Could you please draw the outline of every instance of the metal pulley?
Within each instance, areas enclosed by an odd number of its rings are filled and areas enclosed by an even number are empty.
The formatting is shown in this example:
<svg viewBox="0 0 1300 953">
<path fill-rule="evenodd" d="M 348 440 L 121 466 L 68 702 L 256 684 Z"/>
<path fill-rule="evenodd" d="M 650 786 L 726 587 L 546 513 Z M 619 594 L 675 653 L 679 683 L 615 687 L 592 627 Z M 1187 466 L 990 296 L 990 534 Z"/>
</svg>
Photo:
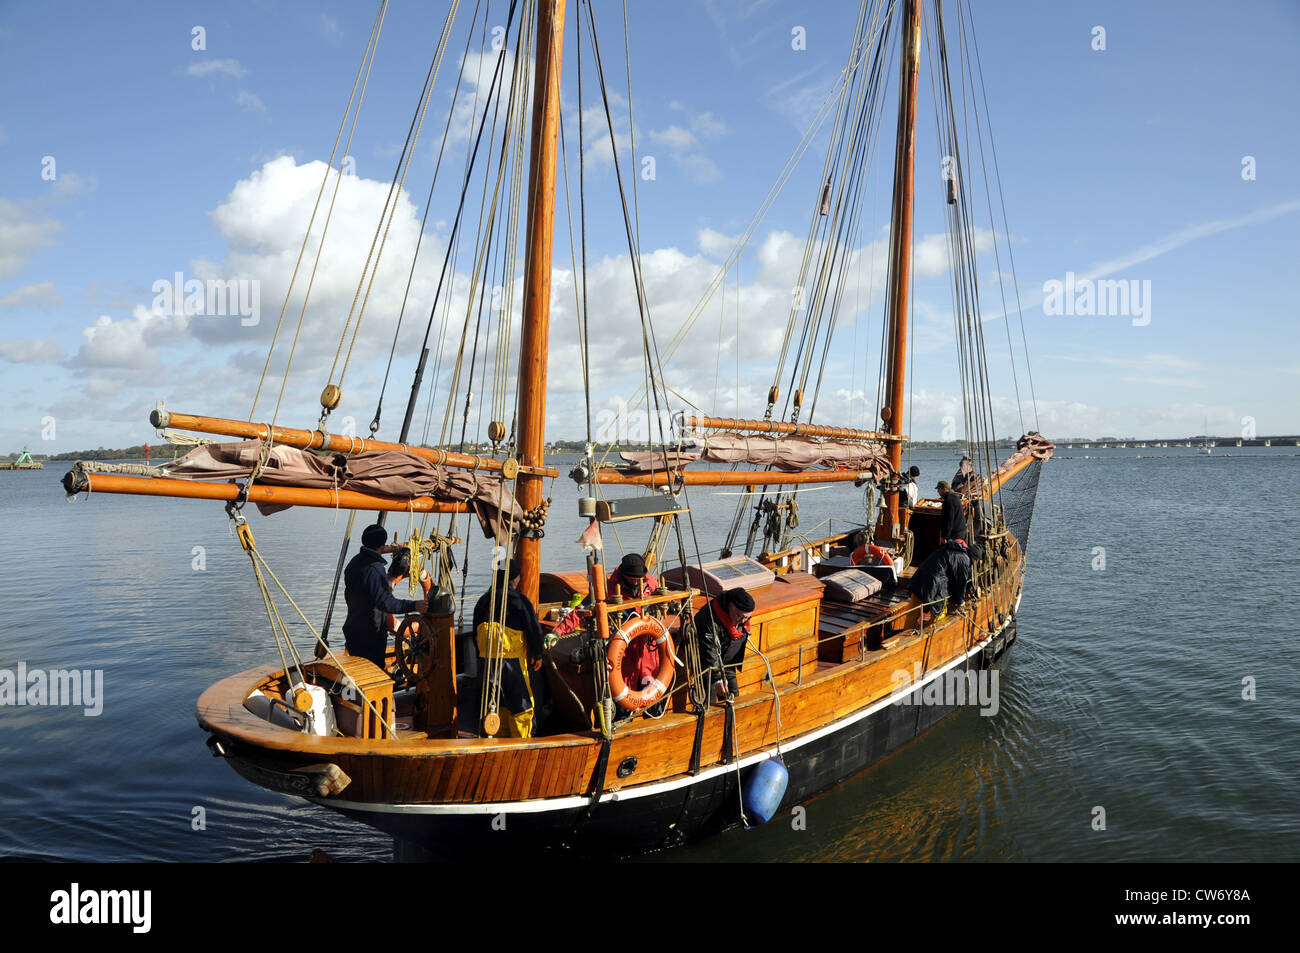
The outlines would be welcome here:
<svg viewBox="0 0 1300 953">
<path fill-rule="evenodd" d="M 337 385 L 331 383 L 326 386 L 321 393 L 320 402 L 324 411 L 331 411 L 337 408 L 341 401 L 341 388 Z"/>
<path fill-rule="evenodd" d="M 489 423 L 487 432 L 489 440 L 494 444 L 500 443 L 505 439 L 506 431 L 504 423 L 497 420 L 493 420 Z"/>
</svg>

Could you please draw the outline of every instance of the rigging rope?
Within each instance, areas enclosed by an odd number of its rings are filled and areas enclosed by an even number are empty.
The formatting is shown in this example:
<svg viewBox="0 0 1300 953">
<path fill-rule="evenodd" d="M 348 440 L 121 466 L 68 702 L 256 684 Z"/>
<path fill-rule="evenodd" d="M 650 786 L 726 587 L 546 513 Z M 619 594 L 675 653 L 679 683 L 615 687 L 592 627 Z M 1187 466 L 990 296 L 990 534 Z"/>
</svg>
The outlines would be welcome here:
<svg viewBox="0 0 1300 953">
<path fill-rule="evenodd" d="M 333 162 L 343 130 L 347 124 L 348 116 L 352 111 L 352 104 L 357 92 L 358 83 L 361 85 L 361 99 L 357 99 L 357 109 L 353 119 L 345 151 L 345 156 L 350 147 L 352 136 L 364 97 L 377 44 L 387 6 L 387 0 L 381 0 L 362 61 L 349 98 L 330 156 L 300 248 L 286 293 L 285 300 L 272 338 L 248 419 L 251 421 L 255 415 L 262 388 L 265 382 L 269 366 L 297 276 L 311 233 L 312 228 L 325 187 L 333 170 Z M 283 377 L 287 378 L 293 357 L 292 347 Z M 315 257 L 318 264 L 324 241 L 324 231 Z M 304 296 L 303 311 L 304 315 L 310 291 Z M 301 314 L 297 331 L 301 331 L 302 317 Z M 296 331 L 294 341 L 295 347 L 298 335 Z M 337 194 L 338 180 L 336 180 L 335 195 Z M 282 383 L 281 398 L 284 393 Z M 364 72 L 365 82 L 361 81 Z M 333 198 L 331 204 L 331 212 L 333 207 Z"/>
</svg>

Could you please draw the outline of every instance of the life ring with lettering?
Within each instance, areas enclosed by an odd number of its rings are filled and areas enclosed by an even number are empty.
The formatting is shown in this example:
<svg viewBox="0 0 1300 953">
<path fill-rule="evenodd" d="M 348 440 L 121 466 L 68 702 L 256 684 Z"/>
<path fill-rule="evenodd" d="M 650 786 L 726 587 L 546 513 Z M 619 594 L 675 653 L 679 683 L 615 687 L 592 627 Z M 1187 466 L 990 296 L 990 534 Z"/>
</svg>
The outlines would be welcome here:
<svg viewBox="0 0 1300 953">
<path fill-rule="evenodd" d="M 665 626 L 656 618 L 639 616 L 631 619 L 610 637 L 607 648 L 607 666 L 610 689 L 614 701 L 625 710 L 636 711 L 654 704 L 666 695 L 672 684 L 675 673 L 675 655 L 671 638 Z M 658 670 L 645 687 L 634 691 L 627 685 L 622 670 L 625 655 L 634 642 L 646 640 L 660 649 Z"/>
</svg>

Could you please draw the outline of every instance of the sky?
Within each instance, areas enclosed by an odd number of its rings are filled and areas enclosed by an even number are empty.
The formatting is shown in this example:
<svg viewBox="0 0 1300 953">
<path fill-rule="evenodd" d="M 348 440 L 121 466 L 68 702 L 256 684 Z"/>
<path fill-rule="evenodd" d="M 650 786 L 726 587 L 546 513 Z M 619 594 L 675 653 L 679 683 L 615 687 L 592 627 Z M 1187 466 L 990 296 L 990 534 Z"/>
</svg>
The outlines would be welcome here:
<svg viewBox="0 0 1300 953">
<path fill-rule="evenodd" d="M 231 2 L 0 4 L 0 451 L 55 452 L 158 440 L 146 417 L 158 400 L 181 412 L 313 427 L 354 299 L 367 299 L 331 430 L 364 432 L 375 410 L 408 279 L 412 279 L 377 436 L 396 439 L 457 205 L 472 124 L 469 96 L 487 93 L 493 27 L 506 23 L 506 0 L 483 1 L 466 54 L 473 4 L 460 5 L 368 295 L 363 273 L 416 104 L 449 9 L 447 3 L 391 0 L 341 178 L 325 169 L 379 4 Z M 973 11 L 997 166 L 990 215 L 980 222 L 980 282 L 997 433 L 1012 436 L 1032 428 L 1054 437 L 1300 434 L 1300 336 L 1295 288 L 1299 248 L 1300 2 L 984 2 Z M 824 125 L 679 347 L 668 347 L 743 233 L 845 65 L 857 4 L 738 0 L 629 3 L 626 58 L 621 4 L 600 0 L 595 12 L 624 182 L 636 195 L 646 300 L 675 404 L 729 416 L 762 416 L 828 144 Z M 583 30 L 592 413 L 598 426 L 614 423 L 643 386 L 641 331 L 605 115 L 596 97 L 589 37 Z M 929 72 L 923 65 L 918 125 L 910 434 L 923 440 L 961 436 L 961 403 Z M 854 265 L 816 413 L 819 423 L 874 427 L 896 78 L 891 69 L 881 147 L 867 173 Z M 557 201 L 547 431 L 551 439 L 582 439 L 586 429 L 566 202 Z M 473 241 L 464 240 L 433 333 L 434 404 L 419 403 L 415 435 L 440 438 L 451 371 L 473 276 Z M 576 12 L 570 3 L 562 93 L 570 191 L 577 203 Z M 169 301 L 177 276 L 244 293 L 229 310 Z M 327 188 L 256 408 L 253 402 L 321 183 Z M 281 402 L 281 379 L 330 196 L 337 195 Z M 1119 280 L 1133 296 L 1119 315 L 1081 295 L 1083 284 Z M 420 221 L 446 126 L 446 156 L 423 231 Z M 469 439 L 484 439 L 490 406 L 470 416 Z M 494 341 L 484 340 L 488 375 L 474 390 L 491 392 Z M 468 229 L 476 229 L 482 179 L 471 190 Z M 522 285 L 520 260 L 512 292 L 516 314 Z M 1011 301 L 1004 317 L 999 273 Z"/>
</svg>

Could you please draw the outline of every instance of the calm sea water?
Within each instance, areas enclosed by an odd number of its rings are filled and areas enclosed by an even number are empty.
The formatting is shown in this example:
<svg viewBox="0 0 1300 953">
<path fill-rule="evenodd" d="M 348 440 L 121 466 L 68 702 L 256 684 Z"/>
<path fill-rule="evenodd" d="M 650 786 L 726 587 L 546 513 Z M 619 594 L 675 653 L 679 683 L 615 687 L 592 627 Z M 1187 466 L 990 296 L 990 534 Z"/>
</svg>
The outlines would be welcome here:
<svg viewBox="0 0 1300 953">
<path fill-rule="evenodd" d="M 1228 450 L 1207 458 L 1187 450 L 1063 451 L 1043 469 L 1016 645 L 995 718 L 961 711 L 887 760 L 806 804 L 803 831 L 786 818 L 658 855 L 655 860 L 1293 860 L 1300 848 L 1299 648 L 1289 609 L 1300 568 L 1300 458 L 1294 448 Z M 257 789 L 208 754 L 193 715 L 195 699 L 216 679 L 272 660 L 275 650 L 248 562 L 219 504 L 98 495 L 67 505 L 54 467 L 38 472 L 0 472 L 0 505 L 7 541 L 0 555 L 0 668 L 103 670 L 102 714 L 88 718 L 80 708 L 0 707 L 0 858 L 83 860 L 303 860 L 317 847 L 340 859 L 389 859 L 392 840 L 324 809 Z M 250 518 L 264 555 L 318 625 L 347 516 L 317 510 Z M 801 531 L 816 535 L 862 516 L 862 492 L 840 486 L 801 493 Z M 556 480 L 544 562 L 547 569 L 579 566 L 573 484 Z M 700 546 L 717 548 L 739 497 L 696 493 L 692 500 Z M 954 454 L 917 451 L 923 488 L 952 473 Z M 644 530 L 607 534 L 607 549 L 641 548 Z M 485 578 L 481 553 L 472 556 L 469 591 L 477 595 Z"/>
</svg>

